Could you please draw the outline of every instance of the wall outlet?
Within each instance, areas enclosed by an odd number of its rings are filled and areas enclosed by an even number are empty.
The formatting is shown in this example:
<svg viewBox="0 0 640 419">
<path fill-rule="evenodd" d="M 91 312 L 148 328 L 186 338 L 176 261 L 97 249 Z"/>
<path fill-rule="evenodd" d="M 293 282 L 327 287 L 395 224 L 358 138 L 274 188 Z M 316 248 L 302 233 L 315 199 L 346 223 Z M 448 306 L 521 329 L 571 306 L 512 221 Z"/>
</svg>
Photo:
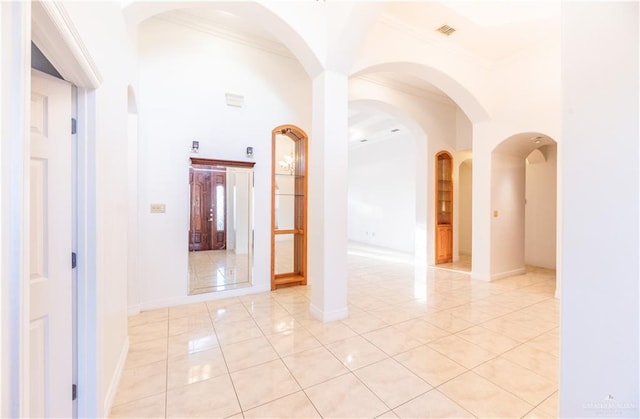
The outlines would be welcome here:
<svg viewBox="0 0 640 419">
<path fill-rule="evenodd" d="M 166 211 L 166 205 L 164 204 L 152 203 L 154 204 L 150 204 L 150 212 L 153 213 L 165 213 Z"/>
<path fill-rule="evenodd" d="M 496 218 L 498 217 L 498 212 L 499 211 L 495 210 L 493 212 L 493 217 Z"/>
</svg>

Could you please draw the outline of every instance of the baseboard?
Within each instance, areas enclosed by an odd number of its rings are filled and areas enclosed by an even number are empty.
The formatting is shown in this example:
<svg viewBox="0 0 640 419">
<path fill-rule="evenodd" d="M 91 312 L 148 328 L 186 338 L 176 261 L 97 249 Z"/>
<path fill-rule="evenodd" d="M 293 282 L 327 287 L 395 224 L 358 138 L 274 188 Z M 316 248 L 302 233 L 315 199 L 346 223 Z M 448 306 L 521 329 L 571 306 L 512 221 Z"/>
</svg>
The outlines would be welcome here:
<svg viewBox="0 0 640 419">
<path fill-rule="evenodd" d="M 526 269 L 527 268 L 524 267 L 513 270 L 499 273 L 491 275 L 491 281 L 501 279 L 526 273 Z"/>
<path fill-rule="evenodd" d="M 348 316 L 348 309 L 345 307 L 344 309 L 336 310 L 329 312 L 323 311 L 312 304 L 310 304 L 310 312 L 312 316 L 324 323 L 343 319 Z"/>
<path fill-rule="evenodd" d="M 472 280 L 476 280 L 480 281 L 489 282 L 492 280 L 491 277 L 483 276 L 472 272 L 470 273 L 470 277 Z"/>
<path fill-rule="evenodd" d="M 105 415 L 102 417 L 109 417 L 112 406 L 119 386 L 126 361 L 130 344 L 128 335 L 122 348 L 118 362 L 105 396 L 104 407 L 104 411 Z"/>
<path fill-rule="evenodd" d="M 195 295 L 188 295 L 157 300 L 142 303 L 140 306 L 140 311 L 145 311 L 163 308 L 209 301 L 255 294 L 270 291 L 270 283 L 263 286 L 255 286 L 224 291 L 220 291 Z"/>
<path fill-rule="evenodd" d="M 140 313 L 141 311 L 141 305 L 139 304 L 134 305 L 128 306 L 128 316 L 133 316 Z"/>
</svg>

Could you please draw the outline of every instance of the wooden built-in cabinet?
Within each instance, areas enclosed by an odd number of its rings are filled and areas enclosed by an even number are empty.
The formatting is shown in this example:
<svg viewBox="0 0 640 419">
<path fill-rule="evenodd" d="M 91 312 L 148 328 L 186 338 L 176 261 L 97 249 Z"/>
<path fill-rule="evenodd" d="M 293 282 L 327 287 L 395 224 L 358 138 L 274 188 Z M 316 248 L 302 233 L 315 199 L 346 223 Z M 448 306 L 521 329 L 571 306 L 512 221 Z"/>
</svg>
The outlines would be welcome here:
<svg viewBox="0 0 640 419">
<path fill-rule="evenodd" d="M 435 187 L 436 193 L 435 202 L 436 206 L 435 247 L 435 264 L 453 262 L 453 180 L 452 176 L 453 164 L 452 156 L 447 151 L 442 151 L 436 155 L 435 165 L 436 169 L 435 177 L 436 181 Z"/>
<path fill-rule="evenodd" d="M 307 247 L 307 135 L 300 129 L 291 125 L 277 127 L 272 134 L 272 247 L 271 270 L 271 289 L 293 285 L 306 285 L 307 281 L 306 269 Z"/>
</svg>

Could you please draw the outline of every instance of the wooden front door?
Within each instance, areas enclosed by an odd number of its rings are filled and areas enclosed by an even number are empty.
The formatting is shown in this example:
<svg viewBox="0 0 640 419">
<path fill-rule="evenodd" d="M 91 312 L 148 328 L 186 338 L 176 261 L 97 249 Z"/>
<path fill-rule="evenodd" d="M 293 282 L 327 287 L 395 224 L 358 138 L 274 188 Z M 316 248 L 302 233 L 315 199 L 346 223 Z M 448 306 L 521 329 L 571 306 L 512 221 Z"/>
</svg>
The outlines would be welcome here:
<svg viewBox="0 0 640 419">
<path fill-rule="evenodd" d="M 194 165 L 190 170 L 190 191 L 191 201 L 189 241 L 189 250 L 193 251 L 226 249 L 226 174 L 224 170 L 213 166 Z"/>
</svg>

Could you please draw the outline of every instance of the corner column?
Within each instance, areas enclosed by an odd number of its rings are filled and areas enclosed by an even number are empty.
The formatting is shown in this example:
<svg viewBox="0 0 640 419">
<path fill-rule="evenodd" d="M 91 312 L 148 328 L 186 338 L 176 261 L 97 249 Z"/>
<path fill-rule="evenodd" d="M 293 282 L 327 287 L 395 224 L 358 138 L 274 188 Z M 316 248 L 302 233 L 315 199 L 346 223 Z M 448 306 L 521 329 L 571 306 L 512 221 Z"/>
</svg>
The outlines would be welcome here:
<svg viewBox="0 0 640 419">
<path fill-rule="evenodd" d="M 308 258 L 308 276 L 311 289 L 311 300 L 310 311 L 313 316 L 324 322 L 345 318 L 348 314 L 347 303 L 347 187 L 348 153 L 348 77 L 342 74 L 327 71 L 317 76 L 313 81 L 312 133 L 309 143 L 309 180 L 308 215 L 309 219 Z"/>
</svg>

